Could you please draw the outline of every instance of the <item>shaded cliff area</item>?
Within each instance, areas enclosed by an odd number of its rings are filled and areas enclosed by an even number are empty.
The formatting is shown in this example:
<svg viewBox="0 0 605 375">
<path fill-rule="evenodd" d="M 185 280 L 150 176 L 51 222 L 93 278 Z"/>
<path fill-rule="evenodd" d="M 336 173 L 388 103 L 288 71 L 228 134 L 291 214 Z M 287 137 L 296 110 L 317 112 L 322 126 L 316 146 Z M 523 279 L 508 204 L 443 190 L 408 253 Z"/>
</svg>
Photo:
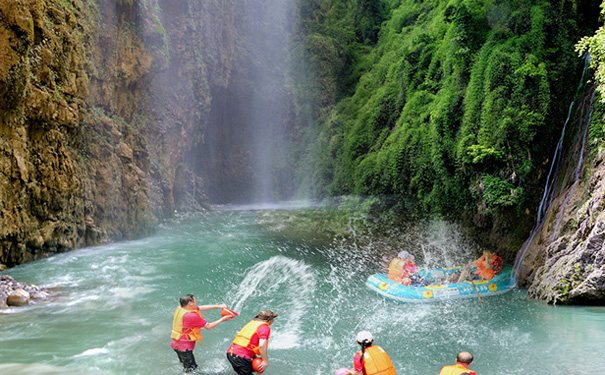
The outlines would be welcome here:
<svg viewBox="0 0 605 375">
<path fill-rule="evenodd" d="M 604 181 L 605 173 L 605 82 L 603 57 L 605 53 L 605 26 L 601 26 L 595 34 L 583 38 L 576 47 L 579 53 L 585 53 L 587 64 L 592 70 L 589 75 L 583 76 L 569 111 L 559 144 L 551 162 L 552 167 L 541 204 L 537 224 L 522 248 L 517 259 L 520 284 L 529 288 L 529 296 L 553 303 L 605 305 L 605 185 Z M 600 7 L 605 13 L 605 1 Z"/>
<path fill-rule="evenodd" d="M 533 232 L 522 248 L 519 261 L 519 277 L 520 285 L 529 288 L 528 296 L 553 303 L 574 304 L 603 304 L 605 300 L 605 156 L 603 145 L 603 104 L 595 103 L 594 86 L 587 92 L 582 92 L 584 96 L 571 119 L 572 125 L 565 136 L 564 157 L 558 169 L 554 171 L 554 194 L 541 223 Z"/>
<path fill-rule="evenodd" d="M 229 85 L 238 40 L 235 19 L 241 16 L 237 1 L 208 2 L 164 1 L 19 0 L 0 2 L 0 259 L 0 263 L 10 266 L 33 260 L 42 255 L 94 244 L 144 235 L 176 210 L 200 210 L 206 203 L 204 182 L 195 169 L 189 151 L 202 143 L 213 91 L 220 91 Z"/>
</svg>

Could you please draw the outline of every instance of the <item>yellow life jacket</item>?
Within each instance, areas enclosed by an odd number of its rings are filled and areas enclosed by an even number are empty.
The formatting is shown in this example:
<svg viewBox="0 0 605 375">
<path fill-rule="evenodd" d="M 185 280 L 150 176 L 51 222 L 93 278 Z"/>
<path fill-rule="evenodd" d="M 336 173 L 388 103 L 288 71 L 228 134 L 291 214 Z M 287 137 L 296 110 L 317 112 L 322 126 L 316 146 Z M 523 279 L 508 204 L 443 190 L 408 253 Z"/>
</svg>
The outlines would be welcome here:
<svg viewBox="0 0 605 375">
<path fill-rule="evenodd" d="M 440 375 L 459 375 L 463 374 L 476 375 L 475 371 L 472 371 L 460 364 L 456 364 L 456 365 L 447 366 L 443 367 L 439 374 Z"/>
<path fill-rule="evenodd" d="M 392 280 L 396 282 L 401 283 L 403 278 L 404 278 L 406 273 L 404 270 L 405 265 L 408 263 L 407 261 L 399 258 L 394 258 L 390 263 L 388 271 L 388 279 Z"/>
<path fill-rule="evenodd" d="M 236 336 L 233 343 L 242 347 L 247 348 L 250 344 L 252 337 L 257 331 L 260 326 L 265 325 L 270 325 L 264 321 L 252 320 L 243 327 Z M 257 345 L 253 345 L 252 348 L 253 351 L 256 355 L 260 355 L 260 350 Z"/>
<path fill-rule="evenodd" d="M 197 310 L 187 310 L 180 306 L 174 311 L 173 324 L 171 338 L 176 340 L 180 340 L 184 336 L 186 341 L 197 341 L 201 345 L 201 341 L 203 337 L 200 332 L 201 332 L 201 328 L 192 328 L 189 332 L 185 333 L 183 327 L 183 321 L 184 315 L 191 312 L 196 313 L 202 318 L 206 318 Z"/>
<path fill-rule="evenodd" d="M 371 346 L 366 348 L 363 359 L 363 363 L 365 375 L 397 375 L 390 358 L 387 353 L 379 346 Z M 361 355 L 361 351 L 356 352 Z"/>
</svg>

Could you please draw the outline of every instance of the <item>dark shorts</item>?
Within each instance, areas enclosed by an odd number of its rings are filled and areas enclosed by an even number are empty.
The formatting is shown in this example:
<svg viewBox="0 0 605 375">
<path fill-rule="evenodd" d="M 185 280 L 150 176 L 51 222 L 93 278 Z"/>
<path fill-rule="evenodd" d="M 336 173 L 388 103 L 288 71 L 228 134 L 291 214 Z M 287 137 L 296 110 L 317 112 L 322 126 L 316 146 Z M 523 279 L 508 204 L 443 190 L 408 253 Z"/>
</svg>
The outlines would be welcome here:
<svg viewBox="0 0 605 375">
<path fill-rule="evenodd" d="M 234 355 L 230 353 L 227 353 L 227 358 L 231 364 L 235 372 L 240 375 L 252 375 L 253 373 L 252 364 L 252 360 L 250 359 Z"/>
<path fill-rule="evenodd" d="M 189 373 L 193 372 L 198 366 L 196 363 L 193 353 L 193 352 L 188 350 L 184 351 L 179 351 L 175 349 L 172 349 L 176 352 L 180 362 L 183 364 L 184 372 Z"/>
</svg>

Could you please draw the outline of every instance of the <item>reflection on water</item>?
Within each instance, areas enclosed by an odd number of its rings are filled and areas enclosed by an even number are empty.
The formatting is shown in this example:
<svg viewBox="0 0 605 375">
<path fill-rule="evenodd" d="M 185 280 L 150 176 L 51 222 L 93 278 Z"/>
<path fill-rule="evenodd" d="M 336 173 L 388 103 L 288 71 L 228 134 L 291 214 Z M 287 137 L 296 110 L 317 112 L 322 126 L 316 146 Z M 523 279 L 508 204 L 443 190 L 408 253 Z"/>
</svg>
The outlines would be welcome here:
<svg viewBox="0 0 605 375">
<path fill-rule="evenodd" d="M 195 351 L 203 374 L 234 374 L 225 358 L 225 352 L 239 329 L 262 309 L 271 309 L 280 315 L 274 323 L 269 352 L 271 365 L 265 374 L 333 374 L 338 367 L 351 367 L 357 330 L 369 330 L 374 334 L 375 342 L 386 349 L 399 373 L 408 375 L 435 374 L 461 350 L 470 350 L 475 356 L 474 370 L 481 374 L 517 374 L 592 373 L 605 367 L 605 359 L 601 354 L 605 341 L 605 312 L 604 308 L 551 306 L 525 300 L 525 291 L 519 290 L 500 296 L 485 298 L 483 304 L 473 299 L 438 304 L 406 305 L 387 302 L 365 288 L 364 282 L 368 274 L 377 272 L 394 253 L 391 247 L 375 242 L 355 251 L 343 244 L 310 245 L 275 239 L 260 231 L 254 223 L 254 214 L 247 211 L 224 211 L 188 219 L 164 228 L 156 235 L 147 239 L 85 249 L 34 262 L 8 271 L 18 280 L 56 288 L 59 296 L 52 302 L 1 311 L 0 374 L 59 374 L 148 375 L 181 374 L 177 358 L 168 345 L 172 315 L 180 294 L 193 293 L 202 304 L 227 303 L 241 315 L 205 333 L 204 347 Z M 465 243 L 450 226 L 438 223 L 427 226 L 422 240 L 410 238 L 410 252 L 429 263 L 447 256 Z M 206 313 L 211 322 L 221 317 L 216 309 Z"/>
</svg>

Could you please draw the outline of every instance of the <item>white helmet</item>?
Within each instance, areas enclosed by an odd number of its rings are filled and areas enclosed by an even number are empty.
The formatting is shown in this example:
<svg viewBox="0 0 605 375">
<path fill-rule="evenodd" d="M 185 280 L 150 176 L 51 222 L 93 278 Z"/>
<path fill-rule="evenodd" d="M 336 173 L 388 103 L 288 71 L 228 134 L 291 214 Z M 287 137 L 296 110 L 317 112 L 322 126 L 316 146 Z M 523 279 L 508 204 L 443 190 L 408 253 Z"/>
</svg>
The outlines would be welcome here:
<svg viewBox="0 0 605 375">
<path fill-rule="evenodd" d="M 372 334 L 368 331 L 360 331 L 357 335 L 357 341 L 360 345 L 361 344 L 365 342 L 368 343 L 373 342 L 373 338 Z"/>
<path fill-rule="evenodd" d="M 404 250 L 398 253 L 397 257 L 401 259 L 408 259 L 415 258 L 410 253 Z"/>
</svg>

